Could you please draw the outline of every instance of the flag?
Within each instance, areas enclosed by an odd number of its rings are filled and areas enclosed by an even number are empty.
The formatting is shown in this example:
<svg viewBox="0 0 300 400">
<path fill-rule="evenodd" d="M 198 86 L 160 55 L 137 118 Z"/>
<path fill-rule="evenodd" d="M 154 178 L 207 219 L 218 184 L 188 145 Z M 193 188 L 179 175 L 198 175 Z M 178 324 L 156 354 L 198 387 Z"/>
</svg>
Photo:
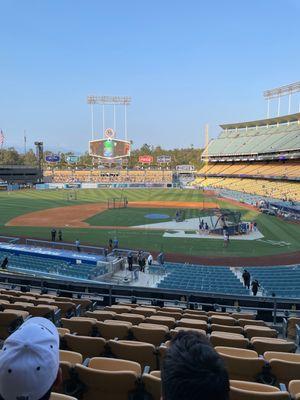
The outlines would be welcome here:
<svg viewBox="0 0 300 400">
<path fill-rule="evenodd" d="M 4 137 L 5 139 L 3 131 L 1 129 L 0 136 L 0 145 L 2 149 L 4 142 Z"/>
</svg>

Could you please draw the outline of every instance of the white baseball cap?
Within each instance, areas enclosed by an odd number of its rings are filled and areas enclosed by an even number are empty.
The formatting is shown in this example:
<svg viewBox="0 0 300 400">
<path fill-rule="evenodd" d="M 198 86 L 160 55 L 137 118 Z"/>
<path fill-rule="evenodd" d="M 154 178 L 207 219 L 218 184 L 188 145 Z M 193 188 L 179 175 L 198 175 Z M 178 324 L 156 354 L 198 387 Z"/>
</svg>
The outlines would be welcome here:
<svg viewBox="0 0 300 400">
<path fill-rule="evenodd" d="M 0 394 L 4 400 L 38 400 L 46 394 L 54 383 L 56 379 L 59 367 L 59 337 L 58 332 L 55 326 L 52 322 L 44 318 L 36 317 L 30 319 L 21 325 L 22 326 L 7 338 L 0 353 Z"/>
</svg>

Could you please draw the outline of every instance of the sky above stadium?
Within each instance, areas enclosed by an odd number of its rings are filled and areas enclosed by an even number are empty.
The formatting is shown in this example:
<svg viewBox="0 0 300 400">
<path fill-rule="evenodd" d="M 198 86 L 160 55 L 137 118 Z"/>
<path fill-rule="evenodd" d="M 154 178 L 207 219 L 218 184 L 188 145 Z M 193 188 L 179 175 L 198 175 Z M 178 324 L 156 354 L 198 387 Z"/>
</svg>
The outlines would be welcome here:
<svg viewBox="0 0 300 400">
<path fill-rule="evenodd" d="M 0 0 L 1 23 L 0 28 L 0 126 L 5 136 L 4 147 L 15 146 L 22 150 L 25 129 L 29 148 L 35 140 L 43 140 L 46 148 L 84 152 L 91 135 L 90 109 L 86 102 L 87 94 L 132 96 L 132 104 L 128 110 L 128 134 L 135 146 L 147 143 L 167 148 L 201 146 L 204 142 L 204 124 L 209 123 L 210 138 L 219 134 L 218 124 L 266 117 L 266 104 L 261 93 L 265 90 L 300 80 L 299 72 L 300 4 L 299 0 L 221 0 L 217 1 L 171 0 L 116 0 L 112 2 L 99 0 Z M 117 109 L 117 132 L 119 138 L 124 138 L 123 112 Z M 100 108 L 95 111 L 95 128 L 98 137 L 103 137 Z M 106 112 L 106 127 L 112 126 L 112 108 Z M 299 97 L 295 96 L 291 111 L 299 111 Z M 287 99 L 282 99 L 282 115 L 287 114 Z M 276 102 L 271 107 L 271 114 L 276 115 Z"/>
</svg>

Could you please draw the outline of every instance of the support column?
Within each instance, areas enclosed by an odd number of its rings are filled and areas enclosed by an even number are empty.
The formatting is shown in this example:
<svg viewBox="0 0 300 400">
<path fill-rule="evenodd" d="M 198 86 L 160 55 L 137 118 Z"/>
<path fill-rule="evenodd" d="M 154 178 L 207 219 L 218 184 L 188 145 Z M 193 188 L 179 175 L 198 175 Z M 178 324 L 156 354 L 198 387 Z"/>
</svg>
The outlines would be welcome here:
<svg viewBox="0 0 300 400">
<path fill-rule="evenodd" d="M 280 116 L 280 110 L 281 100 L 281 96 L 279 96 L 278 99 L 278 103 L 277 116 Z"/>
<path fill-rule="evenodd" d="M 92 136 L 92 140 L 94 140 L 94 112 L 93 103 L 91 103 L 91 124 Z"/>
<path fill-rule="evenodd" d="M 116 134 L 116 106 L 114 103 L 113 108 L 113 113 L 114 127 L 114 131 Z"/>
<path fill-rule="evenodd" d="M 125 137 L 126 142 L 127 140 L 127 106 L 125 103 L 124 108 L 124 121 Z"/>
</svg>

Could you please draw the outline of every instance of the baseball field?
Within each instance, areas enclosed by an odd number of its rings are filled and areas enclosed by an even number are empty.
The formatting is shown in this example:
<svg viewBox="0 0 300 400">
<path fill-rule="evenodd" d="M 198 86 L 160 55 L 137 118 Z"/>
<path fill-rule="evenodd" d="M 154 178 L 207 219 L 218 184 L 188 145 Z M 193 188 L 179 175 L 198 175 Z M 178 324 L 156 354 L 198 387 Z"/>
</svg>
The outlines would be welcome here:
<svg viewBox="0 0 300 400">
<path fill-rule="evenodd" d="M 63 232 L 63 240 L 69 242 L 79 239 L 81 243 L 102 246 L 107 245 L 109 238 L 117 237 L 122 248 L 144 249 L 155 253 L 163 251 L 179 261 L 203 261 L 208 260 L 212 263 L 225 263 L 246 262 L 251 259 L 256 264 L 292 263 L 300 261 L 300 225 L 286 222 L 276 217 L 265 215 L 250 207 L 230 201 L 207 195 L 198 190 L 162 189 L 81 189 L 76 192 L 77 200 L 68 200 L 68 190 L 26 190 L 0 193 L 0 234 L 6 236 L 29 237 L 50 240 L 50 231 L 52 227 L 61 228 Z M 242 219 L 246 221 L 255 221 L 263 237 L 257 240 L 231 240 L 228 247 L 224 248 L 222 239 L 164 237 L 165 229 L 149 229 L 149 224 L 172 221 L 178 209 L 185 210 L 185 218 L 197 218 L 218 207 L 236 210 L 242 212 Z M 107 200 L 122 196 L 128 198 L 128 208 L 107 209 Z"/>
</svg>

